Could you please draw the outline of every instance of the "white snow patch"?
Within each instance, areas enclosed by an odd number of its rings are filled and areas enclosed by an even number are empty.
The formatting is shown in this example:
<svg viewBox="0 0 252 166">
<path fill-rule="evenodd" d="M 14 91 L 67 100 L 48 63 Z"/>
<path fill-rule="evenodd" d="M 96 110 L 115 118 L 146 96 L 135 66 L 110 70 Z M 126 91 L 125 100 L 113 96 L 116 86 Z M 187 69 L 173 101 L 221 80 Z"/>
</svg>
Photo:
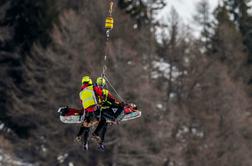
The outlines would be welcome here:
<svg viewBox="0 0 252 166">
<path fill-rule="evenodd" d="M 128 61 L 127 63 L 128 65 L 132 65 L 133 64 L 132 61 Z"/>
<path fill-rule="evenodd" d="M 171 68 L 171 65 L 163 60 L 163 59 L 158 60 L 160 61 L 153 61 L 152 65 L 155 70 L 155 71 L 152 72 L 151 77 L 154 79 L 156 79 L 160 77 L 163 77 L 167 79 L 172 79 L 170 80 L 175 81 L 177 77 L 178 77 L 182 74 L 181 73 L 176 67 L 177 66 L 172 66 Z M 172 78 L 169 77 L 171 76 Z"/>
<path fill-rule="evenodd" d="M 191 131 L 193 135 L 197 137 L 202 138 L 204 137 L 204 132 L 199 130 L 196 128 L 192 128 Z"/>
<path fill-rule="evenodd" d="M 203 131 L 201 129 L 194 127 L 190 128 L 184 125 L 183 127 L 182 125 L 182 127 L 178 129 L 176 136 L 176 138 L 182 141 L 183 142 L 185 141 L 186 137 L 186 135 L 191 134 L 189 135 L 194 136 L 199 138 L 203 138 L 205 136 Z"/>
<path fill-rule="evenodd" d="M 57 160 L 60 162 L 58 163 L 63 163 L 68 156 L 68 153 L 63 154 L 65 155 L 59 155 L 57 158 Z"/>
<path fill-rule="evenodd" d="M 1 123 L 0 126 L 0 130 L 3 130 L 5 125 L 3 124 L 5 123 Z"/>
<path fill-rule="evenodd" d="M 74 163 L 73 162 L 69 162 L 68 165 L 69 166 L 74 166 Z"/>
<path fill-rule="evenodd" d="M 46 136 L 40 136 L 41 141 L 46 142 L 47 142 L 46 138 L 44 137 Z"/>
<path fill-rule="evenodd" d="M 133 29 L 137 29 L 138 27 L 137 23 L 136 25 L 135 23 L 133 26 Z"/>
<path fill-rule="evenodd" d="M 183 140 L 183 135 L 187 134 L 189 131 L 189 127 L 185 126 L 182 126 L 178 131 L 176 135 L 176 138 L 181 139 L 183 142 L 184 138 Z"/>
<path fill-rule="evenodd" d="M 170 93 L 169 96 L 170 99 L 172 99 L 176 97 L 176 93 Z"/>
<path fill-rule="evenodd" d="M 248 10 L 248 14 L 251 15 L 252 15 L 252 8 L 250 8 Z M 248 1 L 248 6 L 252 7 L 250 6 L 252 6 L 252 1 L 250 1 L 249 3 Z"/>
<path fill-rule="evenodd" d="M 169 166 L 175 166 L 175 162 L 174 161 L 170 161 L 169 164 Z"/>
<path fill-rule="evenodd" d="M 24 162 L 20 159 L 17 158 L 5 153 L 5 152 L 2 151 L 2 149 L 0 149 L 0 166 L 34 166 L 38 164 L 33 164 L 25 162 Z"/>
<path fill-rule="evenodd" d="M 163 109 L 163 105 L 160 103 L 155 106 L 159 109 Z"/>
<path fill-rule="evenodd" d="M 189 132 L 189 128 L 187 126 L 183 126 L 182 128 L 182 132 L 187 133 Z"/>
<path fill-rule="evenodd" d="M 151 74 L 151 78 L 153 79 L 157 79 L 157 78 L 161 77 L 161 73 L 160 75 L 157 71 L 153 71 Z"/>
<path fill-rule="evenodd" d="M 146 71 L 147 69 L 148 71 L 148 66 L 147 65 L 142 68 Z"/>
<path fill-rule="evenodd" d="M 46 153 L 47 151 L 47 147 L 46 149 L 45 145 L 41 145 L 41 148 L 42 152 Z"/>
<path fill-rule="evenodd" d="M 196 128 L 192 128 L 192 133 L 195 134 L 196 134 L 197 131 Z"/>
</svg>

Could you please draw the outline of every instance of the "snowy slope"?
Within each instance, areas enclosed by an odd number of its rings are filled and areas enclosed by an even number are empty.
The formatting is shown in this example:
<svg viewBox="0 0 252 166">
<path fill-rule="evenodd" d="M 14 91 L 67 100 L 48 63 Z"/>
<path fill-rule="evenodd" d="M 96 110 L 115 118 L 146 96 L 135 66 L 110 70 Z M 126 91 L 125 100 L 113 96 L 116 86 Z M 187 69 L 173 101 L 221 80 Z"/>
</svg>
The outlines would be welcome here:
<svg viewBox="0 0 252 166">
<path fill-rule="evenodd" d="M 15 157 L 11 155 L 7 154 L 2 151 L 2 149 L 0 149 L 0 166 L 38 166 L 38 164 L 33 164 L 25 162 L 22 161 L 22 160 Z"/>
</svg>

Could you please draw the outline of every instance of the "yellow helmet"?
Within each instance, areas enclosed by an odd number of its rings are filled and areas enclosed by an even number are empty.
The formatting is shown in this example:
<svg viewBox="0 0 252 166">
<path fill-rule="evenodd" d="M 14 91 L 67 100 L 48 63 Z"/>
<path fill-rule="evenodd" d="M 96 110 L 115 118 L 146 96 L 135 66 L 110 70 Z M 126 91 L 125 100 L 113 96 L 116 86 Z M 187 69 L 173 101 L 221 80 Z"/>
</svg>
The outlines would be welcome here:
<svg viewBox="0 0 252 166">
<path fill-rule="evenodd" d="M 92 84 L 92 81 L 90 77 L 88 76 L 83 76 L 82 79 L 82 84 L 86 83 L 91 84 Z"/>
<path fill-rule="evenodd" d="M 105 86 L 106 84 L 106 80 L 102 77 L 98 77 L 96 81 L 96 84 L 99 86 Z"/>
</svg>

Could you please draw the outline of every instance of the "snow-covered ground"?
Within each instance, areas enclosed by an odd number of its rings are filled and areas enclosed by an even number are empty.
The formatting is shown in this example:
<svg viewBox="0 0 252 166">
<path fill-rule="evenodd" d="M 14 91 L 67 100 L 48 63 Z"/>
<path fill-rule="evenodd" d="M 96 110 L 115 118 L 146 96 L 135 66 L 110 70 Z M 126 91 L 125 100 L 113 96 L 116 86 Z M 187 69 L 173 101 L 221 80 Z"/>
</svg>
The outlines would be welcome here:
<svg viewBox="0 0 252 166">
<path fill-rule="evenodd" d="M 58 155 L 57 159 L 59 163 L 60 164 L 67 163 L 65 161 L 68 157 L 69 156 L 68 153 L 64 153 L 66 154 Z M 68 161 L 68 166 L 74 166 L 74 164 L 71 160 L 69 163 Z"/>
<path fill-rule="evenodd" d="M 12 130 L 6 126 L 3 122 L 0 121 L 0 132 L 7 133 L 13 132 L 12 131 Z"/>
<path fill-rule="evenodd" d="M 38 166 L 38 164 L 33 164 L 25 162 L 24 162 L 20 159 L 18 159 L 8 154 L 7 154 L 0 149 L 0 166 Z"/>
</svg>

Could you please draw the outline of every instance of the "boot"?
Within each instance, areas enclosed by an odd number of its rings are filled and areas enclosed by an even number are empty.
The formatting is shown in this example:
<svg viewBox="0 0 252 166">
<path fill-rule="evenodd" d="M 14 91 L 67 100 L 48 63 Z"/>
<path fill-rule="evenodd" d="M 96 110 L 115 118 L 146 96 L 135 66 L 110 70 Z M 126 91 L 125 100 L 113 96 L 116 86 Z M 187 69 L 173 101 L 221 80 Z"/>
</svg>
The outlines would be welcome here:
<svg viewBox="0 0 252 166">
<path fill-rule="evenodd" d="M 98 146 L 98 150 L 103 151 L 105 151 L 105 147 L 103 143 L 100 143 Z"/>
<path fill-rule="evenodd" d="M 91 139 L 97 143 L 100 143 L 101 142 L 101 138 L 99 136 L 94 133 L 92 133 L 92 135 Z"/>
<path fill-rule="evenodd" d="M 84 143 L 83 146 L 83 150 L 86 151 L 88 150 L 88 143 Z"/>
<path fill-rule="evenodd" d="M 58 112 L 59 112 L 61 116 L 65 116 L 65 115 L 68 111 L 68 106 L 62 106 L 64 107 L 60 107 L 58 110 Z"/>
<path fill-rule="evenodd" d="M 81 143 L 81 136 L 77 136 L 74 140 L 74 142 L 79 143 Z"/>
</svg>

